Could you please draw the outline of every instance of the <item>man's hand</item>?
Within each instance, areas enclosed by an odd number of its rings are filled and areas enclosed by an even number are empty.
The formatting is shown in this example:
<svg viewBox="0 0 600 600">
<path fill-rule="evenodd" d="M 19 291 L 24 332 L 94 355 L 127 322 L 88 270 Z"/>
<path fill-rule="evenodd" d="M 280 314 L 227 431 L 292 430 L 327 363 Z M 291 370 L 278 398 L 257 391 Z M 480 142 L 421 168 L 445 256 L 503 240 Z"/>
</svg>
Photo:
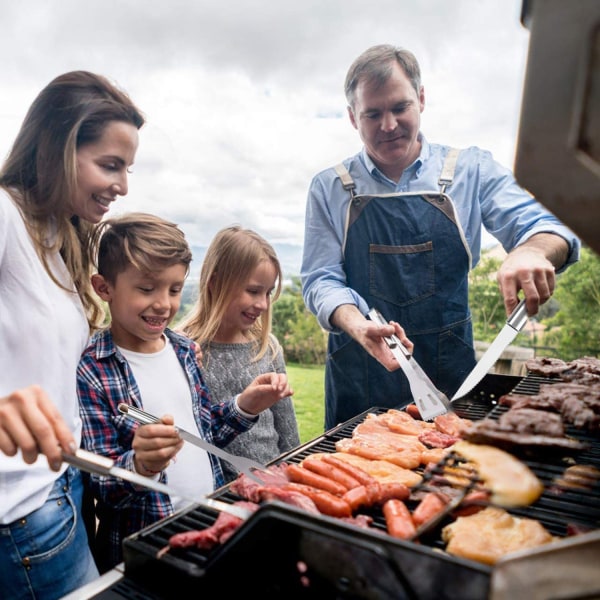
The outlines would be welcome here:
<svg viewBox="0 0 600 600">
<path fill-rule="evenodd" d="M 42 388 L 36 385 L 31 385 L 0 399 L 0 450 L 8 456 L 15 456 L 20 448 L 23 460 L 28 464 L 34 463 L 40 454 L 44 454 L 47 458 L 50 468 L 56 472 L 60 469 L 62 462 L 62 451 L 72 455 L 77 448 L 72 433 L 60 414 L 57 408 Z"/>
<path fill-rule="evenodd" d="M 568 253 L 568 244 L 563 238 L 554 234 L 541 233 L 531 237 L 528 241 L 512 250 L 506 257 L 497 274 L 497 279 L 503 299 L 507 316 L 511 313 L 519 302 L 518 293 L 522 289 L 526 302 L 528 315 L 533 316 L 539 311 L 539 307 L 551 297 L 555 288 L 555 270 L 563 265 L 567 259 Z"/>
<path fill-rule="evenodd" d="M 293 391 L 289 384 L 286 374 L 272 372 L 259 375 L 239 396 L 237 401 L 239 408 L 243 411 L 252 415 L 257 415 L 264 410 L 269 408 L 278 401 L 286 397 L 293 395 Z"/>
<path fill-rule="evenodd" d="M 403 328 L 397 322 L 389 321 L 387 325 L 380 325 L 364 317 L 355 305 L 342 305 L 335 310 L 331 319 L 333 324 L 347 333 L 365 349 L 368 353 L 385 367 L 389 372 L 398 369 L 400 365 L 385 341 L 384 338 L 395 334 L 407 349 L 412 352 L 414 345 L 407 337 Z"/>
</svg>

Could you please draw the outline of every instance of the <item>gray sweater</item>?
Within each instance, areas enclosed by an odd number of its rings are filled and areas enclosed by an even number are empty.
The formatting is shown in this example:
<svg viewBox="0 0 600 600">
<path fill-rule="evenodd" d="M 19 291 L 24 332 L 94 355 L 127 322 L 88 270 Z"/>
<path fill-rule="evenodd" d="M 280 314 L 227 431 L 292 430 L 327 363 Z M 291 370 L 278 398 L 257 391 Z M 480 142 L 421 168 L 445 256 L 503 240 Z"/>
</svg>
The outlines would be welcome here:
<svg viewBox="0 0 600 600">
<path fill-rule="evenodd" d="M 213 342 L 203 346 L 203 374 L 209 389 L 212 403 L 217 403 L 230 398 L 240 393 L 260 374 L 270 372 L 286 373 L 282 348 L 274 336 L 270 336 L 278 348 L 274 358 L 269 350 L 259 361 L 252 362 L 256 346 L 251 342 L 238 344 L 220 343 Z M 263 464 L 298 446 L 300 442 L 295 412 L 291 397 L 286 397 L 259 415 L 259 419 L 250 430 L 239 435 L 224 448 L 232 454 L 249 457 Z M 225 461 L 221 461 L 226 482 L 236 479 L 238 471 Z"/>
</svg>

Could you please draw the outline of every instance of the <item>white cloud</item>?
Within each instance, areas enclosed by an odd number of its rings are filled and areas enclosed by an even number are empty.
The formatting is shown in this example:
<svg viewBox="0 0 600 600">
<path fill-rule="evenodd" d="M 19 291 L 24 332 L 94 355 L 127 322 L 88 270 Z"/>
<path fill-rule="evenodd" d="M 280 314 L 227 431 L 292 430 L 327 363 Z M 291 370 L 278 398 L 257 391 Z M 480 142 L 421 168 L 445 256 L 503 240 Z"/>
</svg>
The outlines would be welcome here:
<svg viewBox="0 0 600 600">
<path fill-rule="evenodd" d="M 114 212 L 145 209 L 180 223 L 193 245 L 206 245 L 218 229 L 235 221 L 256 229 L 274 243 L 302 244 L 306 193 L 311 177 L 317 172 L 358 151 L 361 142 L 346 117 L 342 86 L 346 70 L 353 58 L 371 44 L 389 42 L 412 49 L 421 62 L 427 105 L 421 121 L 428 140 L 462 146 L 477 145 L 491 150 L 499 161 L 512 166 L 529 32 L 519 22 L 521 0 L 375 0 L 369 3 L 359 0 L 230 0 L 220 3 L 195 0 L 30 0 L 25 3 L 0 0 L 3 91 L 0 97 L 0 156 L 5 156 L 32 99 L 58 73 L 80 68 L 103 73 L 125 88 L 147 116 L 128 196 L 118 202 Z"/>
</svg>

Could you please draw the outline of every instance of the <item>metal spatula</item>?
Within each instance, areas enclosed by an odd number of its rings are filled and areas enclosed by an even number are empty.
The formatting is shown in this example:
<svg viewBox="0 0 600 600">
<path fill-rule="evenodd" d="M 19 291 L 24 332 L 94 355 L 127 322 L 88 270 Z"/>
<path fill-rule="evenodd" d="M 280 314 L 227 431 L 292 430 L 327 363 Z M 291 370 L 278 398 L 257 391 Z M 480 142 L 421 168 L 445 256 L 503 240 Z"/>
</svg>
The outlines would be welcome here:
<svg viewBox="0 0 600 600">
<path fill-rule="evenodd" d="M 248 458 L 234 455 L 181 428 L 176 426 L 179 436 L 183 439 L 228 462 L 232 465 L 239 471 L 243 473 L 261 485 L 267 483 L 259 474 L 263 472 L 270 476 L 271 481 L 273 478 L 273 473 L 269 472 L 266 466 Z M 161 422 L 159 418 L 142 410 L 121 402 L 118 407 L 120 412 L 127 415 L 142 424 L 153 424 Z"/>
<path fill-rule="evenodd" d="M 414 358 L 407 350 L 396 336 L 392 335 L 384 338 L 400 365 L 408 380 L 415 404 L 423 420 L 429 421 L 440 415 L 445 414 L 451 409 L 451 405 L 446 395 L 435 387 L 435 386 Z M 368 313 L 369 318 L 379 324 L 387 324 L 386 320 L 377 309 L 373 308 Z"/>
</svg>

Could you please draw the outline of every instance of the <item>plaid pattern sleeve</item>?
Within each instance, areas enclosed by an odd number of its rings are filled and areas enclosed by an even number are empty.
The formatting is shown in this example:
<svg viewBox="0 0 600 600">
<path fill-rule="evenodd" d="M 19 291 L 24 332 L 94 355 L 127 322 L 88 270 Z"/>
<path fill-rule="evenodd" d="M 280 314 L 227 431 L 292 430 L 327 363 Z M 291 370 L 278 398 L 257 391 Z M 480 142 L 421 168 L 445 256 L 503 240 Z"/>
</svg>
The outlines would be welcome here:
<svg viewBox="0 0 600 600">
<path fill-rule="evenodd" d="M 82 447 L 91 452 L 111 458 L 117 466 L 134 471 L 132 441 L 137 425 L 118 411 L 118 403 L 125 402 L 142 408 L 138 388 L 127 363 L 113 343 L 111 333 L 107 330 L 95 335 L 81 357 L 77 372 L 77 384 L 82 425 Z M 102 560 L 115 565 L 122 560 L 122 538 L 172 514 L 173 510 L 170 499 L 167 495 L 151 491 L 117 478 L 93 475 L 88 476 L 88 484 L 96 501 L 96 511 L 99 521 L 97 537 L 109 541 Z M 161 473 L 161 481 L 166 482 L 166 475 Z"/>
</svg>

